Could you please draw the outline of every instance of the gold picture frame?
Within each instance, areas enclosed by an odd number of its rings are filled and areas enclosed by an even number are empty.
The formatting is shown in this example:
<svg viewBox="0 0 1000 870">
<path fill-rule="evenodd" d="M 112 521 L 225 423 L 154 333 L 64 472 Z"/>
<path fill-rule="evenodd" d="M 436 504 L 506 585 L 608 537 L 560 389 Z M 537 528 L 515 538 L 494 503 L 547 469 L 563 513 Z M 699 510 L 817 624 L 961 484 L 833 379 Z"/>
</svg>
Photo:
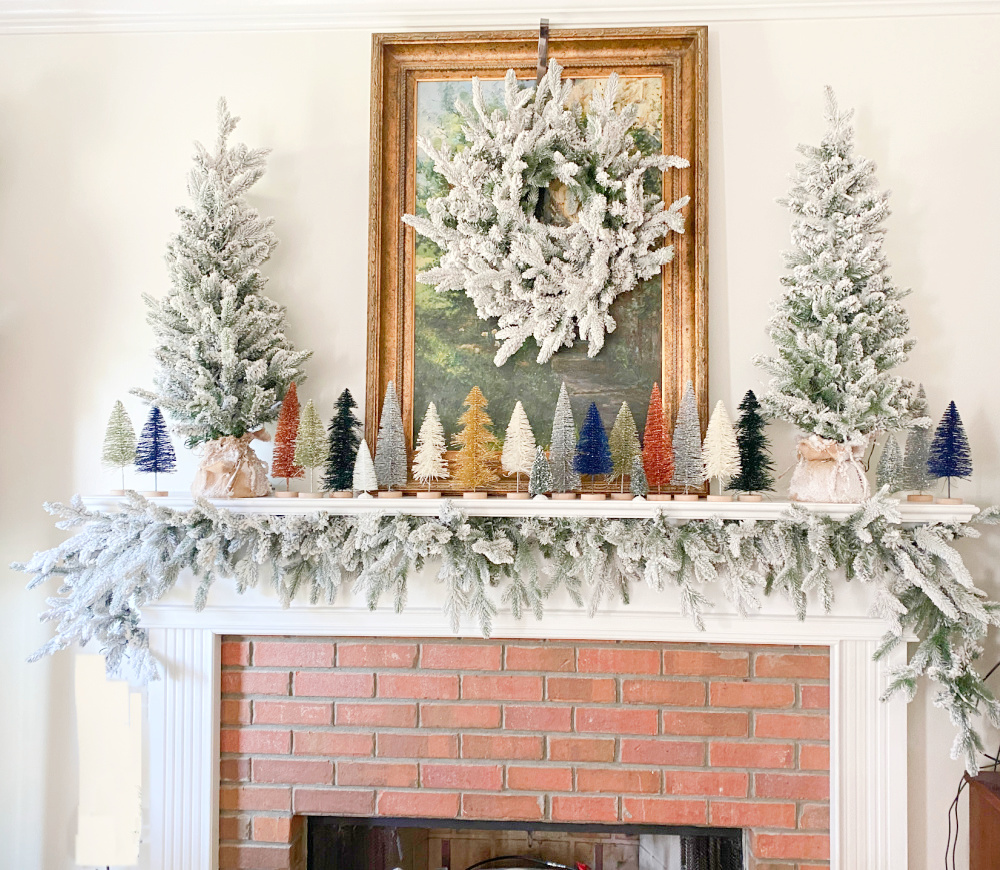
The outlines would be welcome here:
<svg viewBox="0 0 1000 870">
<path fill-rule="evenodd" d="M 396 382 L 408 448 L 412 449 L 416 427 L 414 419 L 415 332 L 418 260 L 415 230 L 402 224 L 402 214 L 416 212 L 418 154 L 416 140 L 421 117 L 417 107 L 418 88 L 428 89 L 427 83 L 453 83 L 460 87 L 473 78 L 501 80 L 508 69 L 515 69 L 519 77 L 534 80 L 538 57 L 538 31 L 504 31 L 496 32 L 395 33 L 373 34 L 369 235 L 369 288 L 365 432 L 373 453 L 382 399 L 389 380 Z M 681 27 L 551 31 L 547 51 L 564 67 L 564 78 L 581 79 L 605 78 L 615 71 L 622 77 L 658 81 L 662 151 L 687 158 L 691 168 L 662 174 L 662 196 L 666 204 L 684 195 L 692 197 L 685 209 L 685 234 L 670 237 L 676 257 L 662 269 L 657 292 L 660 311 L 658 359 L 653 361 L 661 385 L 666 419 L 672 422 L 687 380 L 693 381 L 703 430 L 708 416 L 707 221 L 707 27 Z M 533 420 L 540 443 L 552 417 Z M 494 416 L 495 430 L 501 434 L 507 418 Z M 632 409 L 644 418 L 646 404 Z"/>
</svg>

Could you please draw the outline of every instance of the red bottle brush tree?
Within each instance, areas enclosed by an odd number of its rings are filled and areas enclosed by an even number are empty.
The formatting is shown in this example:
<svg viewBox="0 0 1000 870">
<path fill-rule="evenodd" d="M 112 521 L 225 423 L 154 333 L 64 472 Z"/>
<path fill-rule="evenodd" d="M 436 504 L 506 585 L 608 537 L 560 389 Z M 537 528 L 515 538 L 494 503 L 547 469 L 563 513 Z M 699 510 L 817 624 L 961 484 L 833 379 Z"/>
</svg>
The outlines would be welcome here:
<svg viewBox="0 0 1000 870">
<path fill-rule="evenodd" d="M 674 472 L 673 451 L 670 437 L 664 425 L 663 406 L 659 385 L 654 383 L 647 412 L 642 449 L 642 461 L 646 476 L 648 487 L 659 492 L 671 482 Z"/>
<path fill-rule="evenodd" d="M 278 419 L 275 437 L 272 470 L 272 477 L 285 479 L 287 491 L 289 489 L 290 479 L 304 477 L 304 468 L 295 464 L 294 457 L 299 425 L 300 413 L 296 384 L 294 380 L 289 386 L 283 399 Z"/>
</svg>

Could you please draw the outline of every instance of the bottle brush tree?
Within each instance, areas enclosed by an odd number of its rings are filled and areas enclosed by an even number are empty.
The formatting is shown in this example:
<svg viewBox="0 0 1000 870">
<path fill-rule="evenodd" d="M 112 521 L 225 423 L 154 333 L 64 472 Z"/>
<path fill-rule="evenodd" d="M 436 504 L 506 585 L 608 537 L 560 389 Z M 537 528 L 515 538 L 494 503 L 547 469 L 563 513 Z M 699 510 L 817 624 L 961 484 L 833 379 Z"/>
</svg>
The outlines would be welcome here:
<svg viewBox="0 0 1000 870">
<path fill-rule="evenodd" d="M 640 455 L 640 448 L 635 421 L 627 402 L 623 402 L 614 422 L 608 441 L 611 454 L 613 467 L 611 480 L 620 482 L 620 491 L 625 492 L 625 478 L 631 474 L 634 458 Z"/>
<path fill-rule="evenodd" d="M 145 295 L 149 319 L 158 343 L 154 353 L 158 368 L 152 390 L 135 390 L 136 394 L 165 410 L 189 446 L 227 436 L 241 437 L 277 419 L 281 400 L 291 383 L 303 380 L 301 365 L 311 354 L 296 350 L 285 334 L 285 310 L 262 293 L 267 282 L 260 269 L 277 243 L 270 218 L 263 218 L 246 202 L 246 193 L 264 175 L 267 150 L 228 144 L 237 122 L 222 99 L 219 104 L 219 135 L 215 154 L 196 143 L 195 163 L 187 182 L 193 205 L 177 209 L 182 227 L 169 243 L 167 253 L 171 288 L 161 300 Z"/>
<path fill-rule="evenodd" d="M 102 463 L 108 467 L 120 469 L 123 492 L 125 488 L 124 468 L 135 463 L 137 442 L 136 435 L 132 422 L 121 401 L 117 400 L 114 405 L 107 424 L 102 453 Z"/>
<path fill-rule="evenodd" d="M 328 445 L 325 429 L 312 401 L 309 399 L 302 413 L 295 447 L 294 458 L 295 464 L 309 470 L 309 484 L 310 492 L 315 492 L 314 485 L 315 469 L 322 467 L 326 464 L 328 456 Z"/>
<path fill-rule="evenodd" d="M 565 383 L 562 382 L 553 419 L 550 448 L 548 457 L 553 476 L 552 492 L 570 492 L 580 488 L 580 478 L 574 466 L 577 438 L 576 428 Z"/>
<path fill-rule="evenodd" d="M 910 420 L 911 383 L 892 372 L 906 360 L 914 341 L 907 337 L 910 322 L 901 301 L 906 294 L 893 284 L 883 246 L 885 231 L 883 223 L 889 214 L 888 194 L 878 188 L 873 161 L 855 155 L 850 112 L 839 111 L 832 90 L 826 89 L 828 129 L 818 146 L 799 146 L 804 161 L 797 166 L 789 196 L 782 202 L 792 214 L 792 250 L 785 255 L 787 273 L 780 281 L 786 289 L 768 326 L 777 355 L 756 359 L 773 377 L 762 403 L 767 414 L 795 424 L 803 433 L 841 444 L 864 446 L 875 432 L 903 429 Z"/>
<path fill-rule="evenodd" d="M 723 402 L 719 399 L 710 417 L 702 449 L 702 459 L 704 478 L 708 480 L 715 479 L 719 480 L 720 492 L 726 489 L 731 479 L 740 472 L 740 455 L 735 432 Z"/>
<path fill-rule="evenodd" d="M 590 476 L 592 483 L 595 476 L 612 474 L 613 462 L 608 439 L 596 403 L 591 402 L 584 423 L 581 429 L 574 460 L 574 469 L 578 474 Z"/>
<path fill-rule="evenodd" d="M 652 390 L 646 418 L 642 447 L 642 460 L 648 487 L 655 488 L 658 493 L 666 486 L 670 485 L 674 471 L 673 450 L 664 422 L 663 404 L 659 384 L 654 384 Z"/>
<path fill-rule="evenodd" d="M 946 410 L 935 432 L 930 448 L 927 466 L 930 476 L 935 479 L 947 479 L 947 494 L 950 499 L 952 478 L 969 479 L 973 471 L 969 443 L 960 417 L 953 400 Z"/>
<path fill-rule="evenodd" d="M 908 431 L 905 443 L 902 480 L 902 488 L 922 493 L 930 486 L 932 479 L 928 469 L 928 463 L 931 441 L 930 420 L 927 416 L 928 404 L 924 385 L 920 384 L 912 401 L 912 407 L 915 418 Z"/>
<path fill-rule="evenodd" d="M 272 465 L 272 478 L 285 478 L 286 490 L 290 489 L 290 479 L 303 477 L 304 469 L 295 463 L 295 454 L 300 416 L 300 408 L 297 396 L 297 387 L 294 380 L 289 386 L 281 405 L 274 442 L 274 449 Z"/>
<path fill-rule="evenodd" d="M 630 492 L 635 497 L 645 497 L 649 491 L 648 483 L 641 456 L 636 455 L 633 460 L 630 476 Z"/>
<path fill-rule="evenodd" d="M 729 489 L 749 494 L 773 491 L 774 485 L 772 460 L 768 452 L 769 443 L 765 430 L 767 421 L 760 412 L 760 405 L 753 391 L 748 389 L 739 406 L 740 416 L 736 425 L 736 439 L 739 452 L 740 471 L 729 481 Z"/>
<path fill-rule="evenodd" d="M 412 476 L 416 481 L 427 484 L 428 491 L 430 491 L 432 481 L 447 479 L 449 475 L 447 463 L 445 457 L 446 443 L 444 431 L 434 403 L 430 402 L 428 406 L 418 435 L 412 467 Z"/>
<path fill-rule="evenodd" d="M 679 407 L 672 440 L 674 465 L 674 471 L 671 483 L 675 486 L 684 487 L 686 493 L 692 486 L 700 486 L 705 480 L 704 468 L 702 460 L 702 446 L 700 424 L 692 382 L 688 381 Z"/>
<path fill-rule="evenodd" d="M 135 466 L 138 472 L 154 474 L 154 490 L 158 490 L 158 473 L 171 473 L 175 471 L 176 456 L 168 433 L 166 423 L 162 413 L 155 405 L 151 410 L 139 437 L 136 449 Z"/>
<path fill-rule="evenodd" d="M 370 493 L 378 489 L 378 481 L 372 457 L 366 440 L 362 439 L 359 443 L 353 472 L 352 487 L 355 492 L 361 493 L 363 497 L 370 497 Z"/>
<path fill-rule="evenodd" d="M 327 428 L 329 452 L 324 480 L 324 487 L 331 491 L 346 491 L 352 489 L 353 469 L 361 436 L 362 424 L 353 411 L 358 406 L 349 389 L 345 389 L 338 398 L 335 404 L 334 414 Z"/>
<path fill-rule="evenodd" d="M 898 442 L 891 432 L 887 437 L 882 450 L 876 473 L 876 484 L 879 489 L 885 488 L 888 493 L 894 493 L 900 490 L 903 471 L 903 458 Z"/>
<path fill-rule="evenodd" d="M 458 449 L 453 477 L 456 482 L 466 490 L 475 491 L 495 483 L 500 479 L 496 471 L 496 452 L 492 446 L 495 440 L 491 427 L 493 423 L 485 410 L 487 402 L 478 386 L 474 386 L 465 400 L 466 410 L 459 419 L 462 428 L 454 437 L 455 445 Z"/>
<path fill-rule="evenodd" d="M 544 495 L 552 491 L 554 483 L 551 467 L 542 447 L 540 445 L 536 447 L 535 456 L 531 468 L 529 479 L 529 495 L 534 496 Z"/>
<path fill-rule="evenodd" d="M 507 428 L 501 454 L 501 468 L 508 475 L 515 475 L 516 492 L 520 491 L 520 474 L 529 474 L 535 457 L 535 438 L 528 418 L 521 402 L 517 400 Z"/>
<path fill-rule="evenodd" d="M 394 383 L 389 380 L 384 398 L 376 442 L 374 462 L 379 485 L 387 490 L 399 490 L 406 486 L 407 478 L 407 454 L 400 407 Z"/>
</svg>

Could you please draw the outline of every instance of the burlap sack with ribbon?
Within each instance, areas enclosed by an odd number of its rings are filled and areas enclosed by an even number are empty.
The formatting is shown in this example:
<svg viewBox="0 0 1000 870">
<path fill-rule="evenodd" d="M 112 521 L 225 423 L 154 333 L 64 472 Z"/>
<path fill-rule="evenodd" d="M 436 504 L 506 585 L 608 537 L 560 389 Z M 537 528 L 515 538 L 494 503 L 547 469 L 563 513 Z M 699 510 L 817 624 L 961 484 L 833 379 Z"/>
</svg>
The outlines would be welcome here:
<svg viewBox="0 0 1000 870">
<path fill-rule="evenodd" d="M 813 434 L 799 442 L 797 449 L 798 460 L 792 475 L 789 488 L 790 497 L 793 501 L 831 503 L 859 503 L 869 497 L 869 486 L 863 462 L 866 448 L 866 443 L 841 443 Z"/>
<path fill-rule="evenodd" d="M 239 437 L 227 436 L 208 442 L 204 446 L 201 462 L 191 487 L 192 494 L 196 497 L 215 498 L 241 498 L 265 496 L 270 492 L 267 466 L 250 447 L 250 442 L 256 440 L 269 441 L 269 435 L 262 429 Z"/>
</svg>

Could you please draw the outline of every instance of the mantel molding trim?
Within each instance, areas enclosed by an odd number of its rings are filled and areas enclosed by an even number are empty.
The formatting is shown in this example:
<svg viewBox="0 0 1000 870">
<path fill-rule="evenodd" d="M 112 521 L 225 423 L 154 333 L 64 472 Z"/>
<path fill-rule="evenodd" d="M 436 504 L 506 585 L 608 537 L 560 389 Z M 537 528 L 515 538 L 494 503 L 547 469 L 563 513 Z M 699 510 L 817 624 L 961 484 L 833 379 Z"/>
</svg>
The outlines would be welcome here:
<svg viewBox="0 0 1000 870">
<path fill-rule="evenodd" d="M 0 6 L 0 34 L 334 30 L 338 29 L 379 30 L 528 28 L 537 26 L 541 7 L 526 0 L 507 2 L 489 0 L 474 5 L 467 0 L 430 0 L 419 5 L 412 0 L 325 0 L 237 4 L 221 0 L 144 4 L 138 8 L 125 0 L 71 0 L 61 4 L 20 0 Z M 667 6 L 660 0 L 632 0 L 623 6 L 610 6 L 602 0 L 549 0 L 542 11 L 556 28 L 574 26 L 638 26 L 735 21 L 794 20 L 885 17 L 898 18 L 908 17 L 1000 14 L 1000 0 L 690 0 Z"/>
</svg>

